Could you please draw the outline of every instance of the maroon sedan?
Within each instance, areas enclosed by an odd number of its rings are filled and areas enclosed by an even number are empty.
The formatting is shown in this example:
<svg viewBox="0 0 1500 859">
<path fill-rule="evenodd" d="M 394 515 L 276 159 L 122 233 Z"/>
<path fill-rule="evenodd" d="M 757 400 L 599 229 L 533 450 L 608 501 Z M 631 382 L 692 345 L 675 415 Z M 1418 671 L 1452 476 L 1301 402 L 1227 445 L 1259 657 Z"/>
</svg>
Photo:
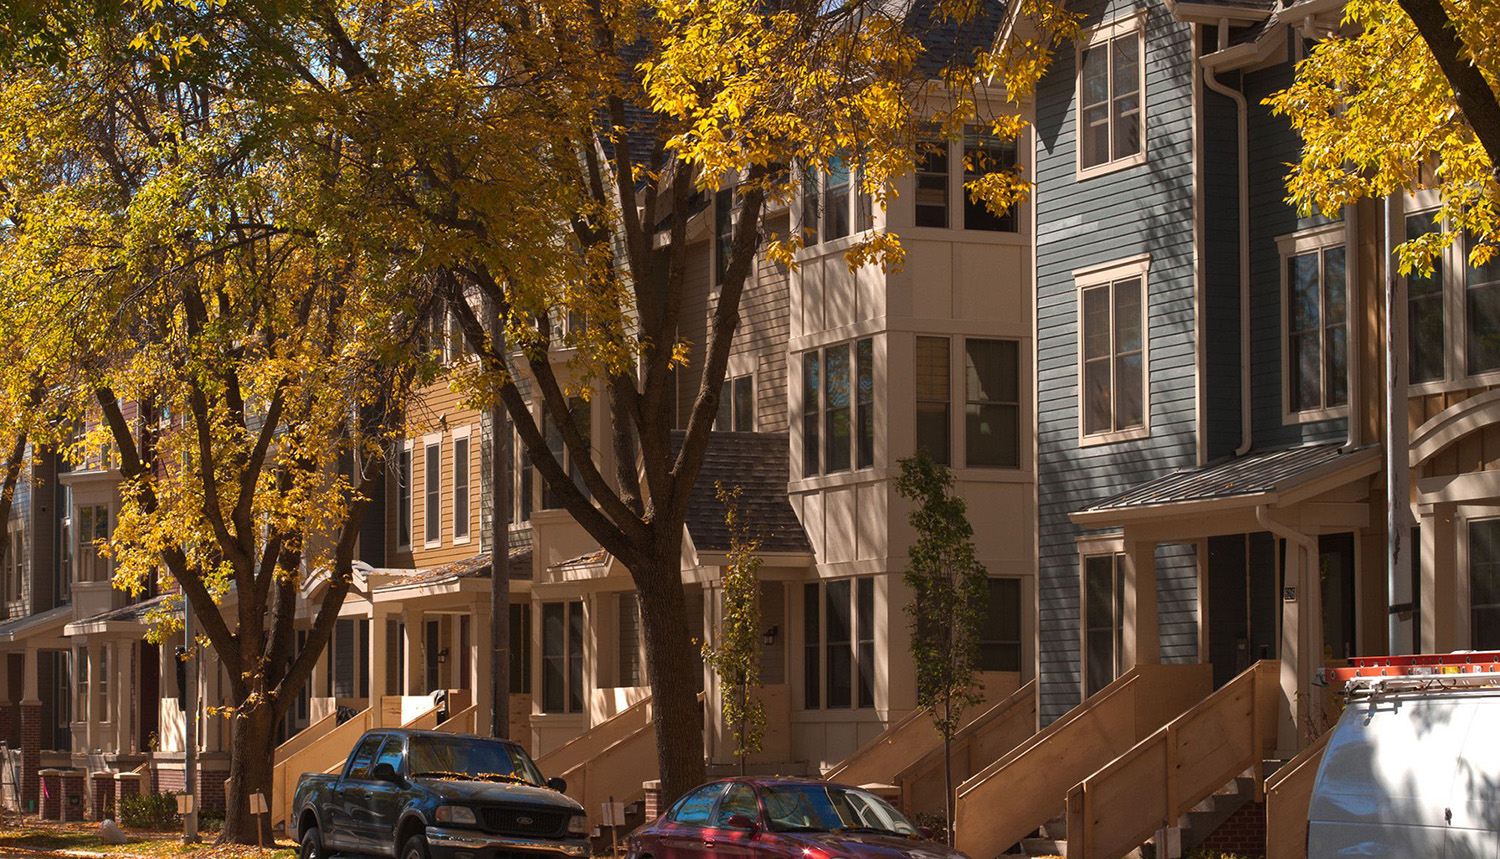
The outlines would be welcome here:
<svg viewBox="0 0 1500 859">
<path fill-rule="evenodd" d="M 627 842 L 630 859 L 906 859 L 968 859 L 963 854 L 925 839 L 916 828 L 884 800 L 864 790 L 805 778 L 755 777 L 714 781 L 687 793 L 659 818 L 632 833 Z"/>
</svg>

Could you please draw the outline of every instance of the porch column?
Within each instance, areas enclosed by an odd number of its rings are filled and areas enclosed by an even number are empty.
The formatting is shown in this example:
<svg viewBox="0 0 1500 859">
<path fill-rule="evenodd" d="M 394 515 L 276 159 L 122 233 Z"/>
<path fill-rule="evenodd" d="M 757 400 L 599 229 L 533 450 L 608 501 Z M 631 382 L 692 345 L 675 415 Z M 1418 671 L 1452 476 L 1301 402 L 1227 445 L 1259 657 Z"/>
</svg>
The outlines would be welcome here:
<svg viewBox="0 0 1500 859">
<path fill-rule="evenodd" d="M 1323 663 L 1323 636 L 1321 612 L 1321 583 L 1318 571 L 1317 545 L 1314 538 L 1298 535 L 1299 539 L 1286 539 L 1282 600 L 1281 667 L 1280 673 L 1282 690 L 1278 736 L 1278 751 L 1292 755 L 1304 745 L 1311 717 L 1320 710 L 1313 700 L 1313 677 Z"/>
<path fill-rule="evenodd" d="M 425 670 L 425 663 L 422 652 L 422 640 L 424 635 L 422 611 L 408 608 L 403 614 L 405 631 L 403 645 L 405 657 L 405 676 L 403 680 L 403 694 L 410 696 L 422 694 L 426 691 L 423 687 L 423 677 Z"/>
<path fill-rule="evenodd" d="M 1451 503 L 1434 504 L 1421 521 L 1421 638 L 1421 653 L 1447 653 L 1459 648 L 1456 632 L 1458 626 L 1457 597 L 1458 576 L 1456 552 L 1455 505 Z"/>
<path fill-rule="evenodd" d="M 373 612 L 370 618 L 369 653 L 370 677 L 370 699 L 369 704 L 373 718 L 373 727 L 392 727 L 381 724 L 382 699 L 390 693 L 387 688 L 387 672 L 388 650 L 387 617 Z"/>
<path fill-rule="evenodd" d="M 491 725 L 492 686 L 494 678 L 493 663 L 493 652 L 490 647 L 489 624 L 482 622 L 489 614 L 489 605 L 487 601 L 474 603 L 470 609 L 469 659 L 471 675 L 469 679 L 469 686 L 475 707 L 475 734 L 488 735 Z"/>
<path fill-rule="evenodd" d="M 133 681 L 132 675 L 135 662 L 135 647 L 133 642 L 121 641 L 116 644 L 110 666 L 115 675 L 111 681 L 111 688 L 114 692 L 114 701 L 112 708 L 115 725 L 115 752 L 120 755 L 131 750 L 131 740 L 135 733 L 135 727 L 138 716 L 138 704 L 135 693 L 136 685 Z"/>
<path fill-rule="evenodd" d="M 1122 648 L 1120 669 L 1121 673 L 1138 664 L 1160 664 L 1160 634 L 1158 618 L 1157 585 L 1155 558 L 1156 543 L 1132 540 L 1127 536 L 1124 546 L 1126 562 L 1122 571 Z"/>
<path fill-rule="evenodd" d="M 40 750 L 42 729 L 41 708 L 38 677 L 40 652 L 35 646 L 27 646 L 25 651 L 23 693 L 23 698 L 20 703 L 21 771 L 20 795 L 23 812 L 35 813 L 40 793 Z"/>
</svg>

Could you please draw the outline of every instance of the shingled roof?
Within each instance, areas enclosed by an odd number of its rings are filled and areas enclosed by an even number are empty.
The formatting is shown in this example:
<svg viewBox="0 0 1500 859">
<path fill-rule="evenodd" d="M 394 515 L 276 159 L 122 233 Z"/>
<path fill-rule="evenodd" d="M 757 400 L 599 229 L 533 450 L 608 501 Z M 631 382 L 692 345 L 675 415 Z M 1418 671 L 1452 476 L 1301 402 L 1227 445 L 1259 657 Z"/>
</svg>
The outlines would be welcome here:
<svg viewBox="0 0 1500 859">
<path fill-rule="evenodd" d="M 740 486 L 740 508 L 755 535 L 761 538 L 761 552 L 811 553 L 810 542 L 788 498 L 789 440 L 785 433 L 730 432 L 711 432 L 703 464 L 688 507 L 685 524 L 698 551 L 725 552 L 730 548 L 729 532 L 724 520 L 725 505 L 716 498 L 716 482 L 728 487 Z M 674 455 L 686 434 L 681 430 L 673 433 Z"/>
</svg>

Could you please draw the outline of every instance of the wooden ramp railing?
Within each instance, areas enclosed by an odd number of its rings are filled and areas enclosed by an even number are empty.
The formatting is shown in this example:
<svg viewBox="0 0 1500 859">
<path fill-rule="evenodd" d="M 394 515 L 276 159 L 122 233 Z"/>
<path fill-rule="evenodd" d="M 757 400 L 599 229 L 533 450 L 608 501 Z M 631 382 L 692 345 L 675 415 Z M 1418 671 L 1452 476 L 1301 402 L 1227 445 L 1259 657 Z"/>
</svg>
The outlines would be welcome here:
<svg viewBox="0 0 1500 859">
<path fill-rule="evenodd" d="M 1309 806 L 1318 771 L 1332 730 L 1328 731 L 1294 757 L 1267 779 L 1265 784 L 1267 848 L 1266 859 L 1307 859 L 1307 845 Z"/>
<path fill-rule="evenodd" d="M 1017 747 L 1036 733 L 1036 683 L 1034 679 L 991 706 L 954 734 L 952 746 L 952 763 L 954 783 L 961 784 L 978 771 Z M 936 739 L 931 750 L 895 775 L 894 783 L 899 786 L 902 808 L 908 815 L 926 812 L 942 814 L 945 810 L 943 798 L 945 790 L 944 753 L 940 737 L 923 714 L 926 728 Z"/>
<path fill-rule="evenodd" d="M 326 772 L 343 764 L 357 739 L 374 725 L 374 713 L 367 707 L 342 724 L 337 724 L 322 733 L 318 742 L 303 746 L 273 766 L 271 809 L 271 825 L 285 824 L 288 831 L 295 829 L 289 820 L 292 799 L 299 776 L 307 772 Z"/>
<path fill-rule="evenodd" d="M 657 755 L 655 724 L 649 721 L 592 756 L 560 774 L 568 784 L 566 793 L 582 805 L 591 825 L 600 825 L 602 815 L 602 805 L 612 797 L 615 802 L 632 802 L 643 796 L 643 782 L 658 778 L 659 766 Z"/>
<path fill-rule="evenodd" d="M 956 848 L 977 859 L 991 859 L 1022 839 L 1065 807 L 1069 789 L 1203 698 L 1211 691 L 1211 666 L 1206 664 L 1138 665 L 1064 716 L 959 786 L 955 812 Z"/>
<path fill-rule="evenodd" d="M 562 775 L 601 753 L 612 745 L 644 728 L 653 724 L 652 698 L 648 695 L 636 703 L 594 726 L 578 736 L 538 758 L 536 762 L 542 773 L 547 776 Z"/>
<path fill-rule="evenodd" d="M 1246 770 L 1253 771 L 1258 786 L 1261 763 L 1275 751 L 1277 702 L 1280 696 L 1279 661 L 1264 660 L 1250 667 L 1233 680 L 1073 787 L 1068 796 L 1068 855 L 1085 859 L 1118 859 L 1147 841 L 1157 830 L 1176 825 L 1180 817 Z"/>
<path fill-rule="evenodd" d="M 324 717 L 314 722 L 276 747 L 273 760 L 275 764 L 281 764 L 290 756 L 320 741 L 330 731 L 337 726 L 337 712 L 331 712 Z"/>
<path fill-rule="evenodd" d="M 932 725 L 928 709 L 916 709 L 893 723 L 883 732 L 822 774 L 823 778 L 829 781 L 858 786 L 869 784 L 898 784 L 897 776 L 941 747 L 941 737 Z M 1020 685 L 1020 674 L 1012 672 L 986 674 L 985 697 L 989 702 L 1002 702 L 1008 699 Z M 970 719 L 965 725 L 972 725 L 993 709 L 993 705 L 987 709 L 971 708 Z"/>
</svg>

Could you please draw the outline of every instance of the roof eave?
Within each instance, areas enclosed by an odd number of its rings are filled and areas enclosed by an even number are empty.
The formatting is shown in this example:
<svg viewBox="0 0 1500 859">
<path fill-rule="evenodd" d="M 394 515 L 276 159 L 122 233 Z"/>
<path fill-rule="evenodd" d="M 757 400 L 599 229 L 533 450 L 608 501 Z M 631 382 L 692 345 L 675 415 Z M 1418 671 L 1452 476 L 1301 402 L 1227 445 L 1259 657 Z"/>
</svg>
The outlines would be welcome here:
<svg viewBox="0 0 1500 859">
<path fill-rule="evenodd" d="M 1178 2 L 1167 0 L 1166 6 L 1170 14 L 1179 22 L 1216 25 L 1225 21 L 1238 24 L 1249 24 L 1258 23 L 1267 19 L 1273 14 L 1272 9 L 1193 2 Z"/>
</svg>

